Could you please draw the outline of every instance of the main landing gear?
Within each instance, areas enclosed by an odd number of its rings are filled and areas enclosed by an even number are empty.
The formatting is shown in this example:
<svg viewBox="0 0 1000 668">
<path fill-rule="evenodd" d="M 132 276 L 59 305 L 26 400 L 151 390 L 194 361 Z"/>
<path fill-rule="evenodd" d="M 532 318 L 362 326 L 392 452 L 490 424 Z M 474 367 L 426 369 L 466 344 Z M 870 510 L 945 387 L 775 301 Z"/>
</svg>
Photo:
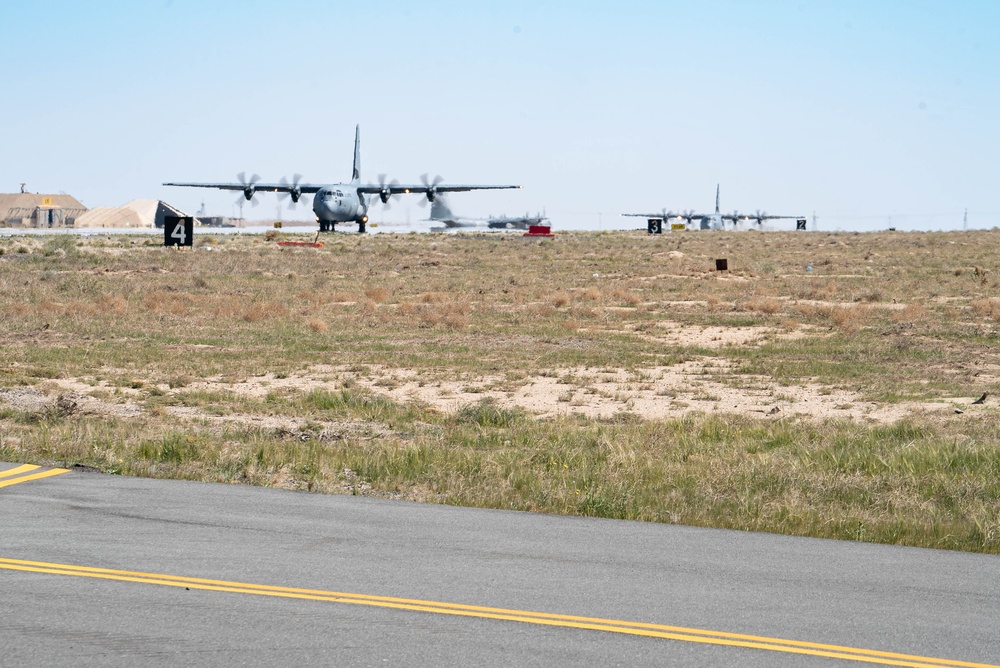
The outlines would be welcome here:
<svg viewBox="0 0 1000 668">
<path fill-rule="evenodd" d="M 317 218 L 320 233 L 331 232 L 335 232 L 336 221 L 327 221 Z M 368 218 L 366 215 L 363 219 L 356 221 L 358 225 L 358 233 L 366 233 Z"/>
</svg>

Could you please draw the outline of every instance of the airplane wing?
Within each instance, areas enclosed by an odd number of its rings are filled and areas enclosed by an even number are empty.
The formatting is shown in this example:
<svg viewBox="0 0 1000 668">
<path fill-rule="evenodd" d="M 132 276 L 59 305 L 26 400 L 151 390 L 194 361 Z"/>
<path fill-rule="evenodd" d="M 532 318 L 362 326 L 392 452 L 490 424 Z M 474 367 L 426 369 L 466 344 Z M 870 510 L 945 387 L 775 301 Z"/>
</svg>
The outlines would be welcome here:
<svg viewBox="0 0 1000 668">
<path fill-rule="evenodd" d="M 310 184 L 272 183 L 262 183 L 258 182 L 253 184 L 233 183 L 198 183 L 176 182 L 168 182 L 161 185 L 168 186 L 213 188 L 224 190 L 244 191 L 249 187 L 256 192 L 286 192 L 290 193 L 296 189 L 302 193 L 315 193 L 323 186 Z"/>
<path fill-rule="evenodd" d="M 680 212 L 666 211 L 661 211 L 654 213 L 624 213 L 619 215 L 628 216 L 650 218 L 666 218 L 670 219 L 677 218 L 692 219 L 690 220 L 705 218 L 713 216 L 714 214 Z"/>
<path fill-rule="evenodd" d="M 524 186 L 516 185 L 484 185 L 404 184 L 393 183 L 383 185 L 377 184 L 361 185 L 356 188 L 359 193 L 370 194 L 380 194 L 384 192 L 390 195 L 399 194 L 419 193 L 426 194 L 430 192 L 440 193 L 459 192 L 492 189 L 520 189 Z"/>
</svg>

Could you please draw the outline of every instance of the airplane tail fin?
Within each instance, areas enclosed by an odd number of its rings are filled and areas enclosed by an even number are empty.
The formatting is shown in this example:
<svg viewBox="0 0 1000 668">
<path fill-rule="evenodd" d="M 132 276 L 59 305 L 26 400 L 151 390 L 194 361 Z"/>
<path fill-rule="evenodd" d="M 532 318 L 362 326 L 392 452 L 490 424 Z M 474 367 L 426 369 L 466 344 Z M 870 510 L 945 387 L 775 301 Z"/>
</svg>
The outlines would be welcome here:
<svg viewBox="0 0 1000 668">
<path fill-rule="evenodd" d="M 429 219 L 435 221 L 441 221 L 452 220 L 454 216 L 449 207 L 445 203 L 439 194 L 434 200 L 431 205 Z"/>
<path fill-rule="evenodd" d="M 715 213 L 718 214 L 720 213 L 720 187 L 717 183 L 717 189 L 715 205 Z"/>
<path fill-rule="evenodd" d="M 359 125 L 356 125 L 356 133 L 354 151 L 354 156 L 352 178 L 352 182 L 360 180 L 360 140 Z"/>
</svg>

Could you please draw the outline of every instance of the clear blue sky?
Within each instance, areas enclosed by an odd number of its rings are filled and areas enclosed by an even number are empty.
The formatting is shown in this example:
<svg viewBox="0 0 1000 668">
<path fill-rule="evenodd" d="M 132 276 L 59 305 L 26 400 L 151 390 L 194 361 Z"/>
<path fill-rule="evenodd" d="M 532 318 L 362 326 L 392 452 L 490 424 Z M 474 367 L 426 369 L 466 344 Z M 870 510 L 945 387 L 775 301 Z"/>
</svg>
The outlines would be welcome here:
<svg viewBox="0 0 1000 668">
<path fill-rule="evenodd" d="M 920 229 L 960 228 L 966 206 L 971 228 L 1000 226 L 1000 2 L 853 1 L 477 2 L 148 1 L 58 2 L 4 3 L 0 9 L 0 49 L 5 99 L 0 109 L 4 138 L 0 155 L 0 192 L 15 192 L 23 180 L 31 191 L 72 193 L 88 206 L 120 205 L 133 198 L 160 198 L 193 213 L 204 200 L 209 213 L 233 213 L 232 193 L 161 187 L 164 180 L 231 181 L 243 169 L 271 181 L 298 172 L 311 183 L 349 179 L 354 126 L 361 124 L 363 181 L 383 172 L 402 181 L 417 181 L 425 171 L 459 183 L 521 183 L 524 191 L 453 195 L 452 207 L 466 216 L 546 210 L 557 227 L 620 226 L 619 212 L 675 208 L 711 210 L 718 182 L 722 184 L 722 209 L 817 215 L 821 229 L 874 229 L 892 225 Z M 412 197 L 375 221 L 425 217 Z M 247 217 L 275 216 L 275 195 L 264 195 Z"/>
</svg>

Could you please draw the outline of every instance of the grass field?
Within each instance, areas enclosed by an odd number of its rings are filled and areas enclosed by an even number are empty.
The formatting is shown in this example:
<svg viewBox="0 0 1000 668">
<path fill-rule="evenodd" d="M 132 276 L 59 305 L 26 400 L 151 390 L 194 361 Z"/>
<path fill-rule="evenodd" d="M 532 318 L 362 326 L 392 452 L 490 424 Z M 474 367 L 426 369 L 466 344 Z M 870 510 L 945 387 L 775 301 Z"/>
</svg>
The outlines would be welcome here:
<svg viewBox="0 0 1000 668">
<path fill-rule="evenodd" d="M 637 232 L 567 233 L 541 242 L 507 234 L 330 235 L 322 248 L 279 249 L 271 236 L 223 236 L 200 230 L 194 251 L 164 250 L 156 237 L 0 237 L 0 460 L 87 466 L 109 473 L 205 480 L 498 508 L 645 520 L 995 553 L 1000 552 L 1000 309 L 997 267 L 1000 231 L 940 233 L 675 233 L 656 237 Z M 730 272 L 714 271 L 716 258 L 727 258 Z"/>
</svg>

